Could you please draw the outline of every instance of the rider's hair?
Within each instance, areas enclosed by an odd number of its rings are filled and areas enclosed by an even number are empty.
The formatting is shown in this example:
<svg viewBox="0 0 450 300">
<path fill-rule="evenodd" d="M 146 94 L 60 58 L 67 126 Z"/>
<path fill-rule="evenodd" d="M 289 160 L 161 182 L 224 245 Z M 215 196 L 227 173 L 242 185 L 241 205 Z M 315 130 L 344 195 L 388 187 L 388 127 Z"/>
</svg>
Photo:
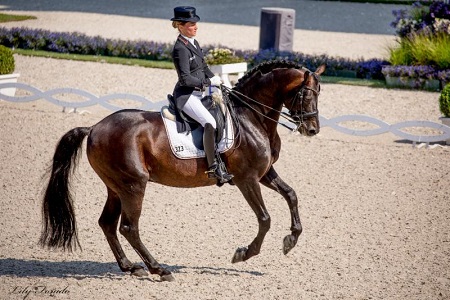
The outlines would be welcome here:
<svg viewBox="0 0 450 300">
<path fill-rule="evenodd" d="M 178 29 L 178 26 L 181 25 L 183 25 L 187 22 L 177 21 L 173 21 L 172 23 L 172 27 L 176 29 Z"/>
</svg>

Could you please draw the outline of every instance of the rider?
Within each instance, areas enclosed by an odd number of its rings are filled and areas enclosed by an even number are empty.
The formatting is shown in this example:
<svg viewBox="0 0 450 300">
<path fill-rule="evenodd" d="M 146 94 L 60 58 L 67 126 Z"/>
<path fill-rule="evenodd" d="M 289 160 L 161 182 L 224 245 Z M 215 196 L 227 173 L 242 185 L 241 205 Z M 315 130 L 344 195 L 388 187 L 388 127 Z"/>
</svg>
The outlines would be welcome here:
<svg viewBox="0 0 450 300">
<path fill-rule="evenodd" d="M 178 75 L 178 81 L 173 92 L 176 108 L 196 121 L 204 128 L 203 140 L 205 153 L 208 165 L 208 173 L 212 175 L 222 183 L 227 182 L 234 177 L 218 165 L 215 139 L 216 123 L 215 119 L 203 105 L 201 101 L 205 88 L 209 86 L 220 86 L 222 83 L 220 77 L 213 74 L 205 62 L 203 53 L 198 42 L 194 38 L 198 29 L 197 22 L 201 19 L 196 14 L 196 8 L 188 6 L 179 6 L 174 8 L 174 17 L 171 19 L 173 27 L 180 32 L 172 50 L 172 56 Z M 180 132 L 186 131 L 188 125 L 184 124 Z"/>
</svg>

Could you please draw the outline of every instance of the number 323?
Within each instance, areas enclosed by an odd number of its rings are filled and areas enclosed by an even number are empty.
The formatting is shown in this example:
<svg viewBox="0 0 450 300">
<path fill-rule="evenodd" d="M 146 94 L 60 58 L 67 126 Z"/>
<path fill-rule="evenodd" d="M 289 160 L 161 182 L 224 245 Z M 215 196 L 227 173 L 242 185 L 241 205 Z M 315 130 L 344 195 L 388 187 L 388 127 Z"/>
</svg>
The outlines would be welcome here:
<svg viewBox="0 0 450 300">
<path fill-rule="evenodd" d="M 184 147 L 182 146 L 176 146 L 174 147 L 176 152 L 180 152 L 184 151 Z"/>
</svg>

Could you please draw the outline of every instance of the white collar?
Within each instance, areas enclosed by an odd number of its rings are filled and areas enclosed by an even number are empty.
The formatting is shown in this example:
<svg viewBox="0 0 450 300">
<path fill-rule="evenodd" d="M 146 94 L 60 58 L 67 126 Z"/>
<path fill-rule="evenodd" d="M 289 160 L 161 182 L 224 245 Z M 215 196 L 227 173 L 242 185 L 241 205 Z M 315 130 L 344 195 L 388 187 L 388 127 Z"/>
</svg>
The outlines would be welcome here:
<svg viewBox="0 0 450 300">
<path fill-rule="evenodd" d="M 187 40 L 188 40 L 196 49 L 195 40 L 193 37 L 191 38 L 185 36 L 181 34 L 181 36 Z"/>
</svg>

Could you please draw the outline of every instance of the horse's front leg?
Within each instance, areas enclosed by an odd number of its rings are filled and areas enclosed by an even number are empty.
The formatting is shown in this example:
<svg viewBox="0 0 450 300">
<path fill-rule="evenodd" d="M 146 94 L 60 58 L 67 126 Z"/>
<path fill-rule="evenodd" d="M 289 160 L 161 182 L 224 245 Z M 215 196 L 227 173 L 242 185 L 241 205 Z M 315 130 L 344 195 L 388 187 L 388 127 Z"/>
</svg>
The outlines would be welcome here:
<svg viewBox="0 0 450 300">
<path fill-rule="evenodd" d="M 288 204 L 290 210 L 291 216 L 291 234 L 286 236 L 283 241 L 283 252 L 285 255 L 297 244 L 298 238 L 302 231 L 302 227 L 299 215 L 298 208 L 298 200 L 295 191 L 287 184 L 282 180 L 272 166 L 269 170 L 261 180 L 261 183 L 265 186 L 281 194 L 286 200 Z"/>
<path fill-rule="evenodd" d="M 259 183 L 256 181 L 244 183 L 240 182 L 236 184 L 240 190 L 250 206 L 256 215 L 258 221 L 259 227 L 257 235 L 248 247 L 242 247 L 237 249 L 232 259 L 232 263 L 244 261 L 255 255 L 259 254 L 264 238 L 266 234 L 269 230 L 271 221 L 263 200 Z"/>
</svg>

